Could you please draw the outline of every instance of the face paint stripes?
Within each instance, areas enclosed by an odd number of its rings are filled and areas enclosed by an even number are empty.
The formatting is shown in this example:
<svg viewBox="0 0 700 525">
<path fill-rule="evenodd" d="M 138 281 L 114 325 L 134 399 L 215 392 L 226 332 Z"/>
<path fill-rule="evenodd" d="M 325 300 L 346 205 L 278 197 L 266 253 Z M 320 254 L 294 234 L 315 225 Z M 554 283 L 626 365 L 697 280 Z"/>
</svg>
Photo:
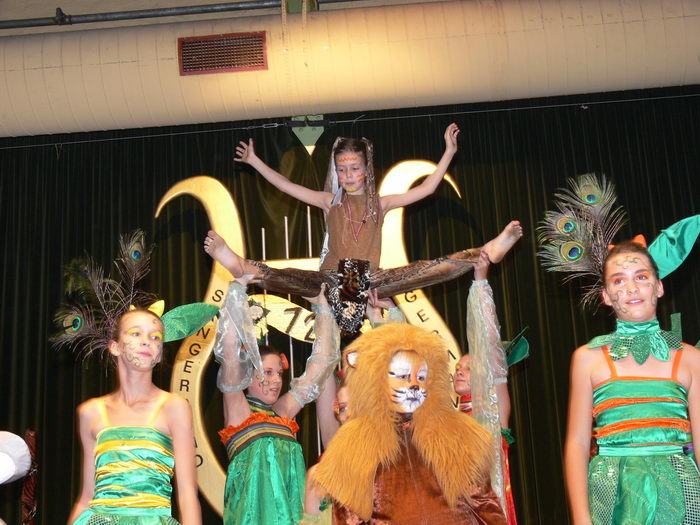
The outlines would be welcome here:
<svg viewBox="0 0 700 525">
<path fill-rule="evenodd" d="M 428 370 L 427 364 L 414 352 L 407 352 L 401 351 L 394 356 L 390 364 L 388 374 L 389 385 L 392 391 L 392 401 L 395 406 L 395 410 L 399 413 L 407 414 L 412 413 L 423 404 L 427 396 L 425 388 Z"/>
</svg>

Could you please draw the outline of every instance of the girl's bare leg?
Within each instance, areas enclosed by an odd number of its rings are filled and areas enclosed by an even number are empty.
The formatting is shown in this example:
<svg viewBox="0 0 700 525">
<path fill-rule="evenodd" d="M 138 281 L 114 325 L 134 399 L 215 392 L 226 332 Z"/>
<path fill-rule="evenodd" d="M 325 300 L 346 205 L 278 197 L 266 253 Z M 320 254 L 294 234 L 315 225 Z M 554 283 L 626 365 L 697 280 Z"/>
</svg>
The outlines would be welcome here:
<svg viewBox="0 0 700 525">
<path fill-rule="evenodd" d="M 523 231 L 519 221 L 511 221 L 499 235 L 481 248 L 464 250 L 432 260 L 414 261 L 406 266 L 384 270 L 372 271 L 370 287 L 375 290 L 379 298 L 391 297 L 402 293 L 455 279 L 473 268 L 479 261 L 481 252 L 486 252 L 492 262 L 499 262 L 511 248 L 523 235 Z"/>
<path fill-rule="evenodd" d="M 221 264 L 236 278 L 242 277 L 244 275 L 249 275 L 256 276 L 259 270 L 245 259 L 236 254 L 227 244 L 225 240 L 211 229 L 204 241 L 204 250 L 215 260 Z"/>
<path fill-rule="evenodd" d="M 324 282 L 330 286 L 333 282 L 333 272 L 324 272 L 301 270 L 293 268 L 272 268 L 260 262 L 242 258 L 229 247 L 223 238 L 213 231 L 209 231 L 204 243 L 204 249 L 212 258 L 224 266 L 238 280 L 245 276 L 249 284 L 256 284 L 265 289 L 281 293 L 301 295 L 305 297 L 318 295 Z"/>
<path fill-rule="evenodd" d="M 523 229 L 519 221 L 511 221 L 502 231 L 497 237 L 489 241 L 482 247 L 482 251 L 487 253 L 491 262 L 496 263 L 500 262 L 506 254 L 523 235 Z"/>
<path fill-rule="evenodd" d="M 481 250 L 477 248 L 465 250 L 435 259 L 414 261 L 405 266 L 372 272 L 370 279 L 370 287 L 376 290 L 378 298 L 392 297 L 406 292 L 427 287 L 454 279 L 473 269 L 474 265 L 478 262 Z"/>
</svg>

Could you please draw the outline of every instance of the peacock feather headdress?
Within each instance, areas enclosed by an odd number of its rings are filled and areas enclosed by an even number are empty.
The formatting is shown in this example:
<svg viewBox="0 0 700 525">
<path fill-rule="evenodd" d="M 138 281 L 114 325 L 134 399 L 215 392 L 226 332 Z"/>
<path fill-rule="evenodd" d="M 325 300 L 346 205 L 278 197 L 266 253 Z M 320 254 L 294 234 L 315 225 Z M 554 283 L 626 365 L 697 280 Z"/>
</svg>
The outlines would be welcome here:
<svg viewBox="0 0 700 525">
<path fill-rule="evenodd" d="M 203 303 L 196 303 L 180 306 L 162 315 L 162 301 L 154 302 L 155 296 L 140 289 L 137 284 L 149 273 L 152 248 L 146 245 L 144 231 L 137 230 L 130 234 L 120 236 L 119 252 L 113 263 L 117 271 L 116 279 L 106 275 L 102 267 L 89 257 L 74 259 L 64 269 L 65 290 L 68 298 L 67 304 L 60 308 L 54 319 L 61 331 L 50 339 L 58 349 L 70 347 L 86 358 L 96 352 L 100 353 L 108 348 L 109 342 L 114 336 L 118 321 L 123 314 L 136 306 L 146 307 L 152 303 L 150 310 L 160 317 L 165 329 L 165 343 L 192 335 L 217 314 L 219 307 Z"/>
<path fill-rule="evenodd" d="M 604 175 L 587 174 L 568 179 L 569 188 L 560 189 L 555 195 L 555 211 L 547 211 L 544 219 L 537 228 L 540 249 L 538 253 L 542 265 L 547 271 L 565 272 L 570 274 L 563 280 L 567 282 L 576 278 L 585 278 L 592 283 L 585 286 L 581 304 L 588 306 L 595 304 L 603 288 L 604 263 L 610 244 L 619 230 L 627 221 L 625 210 L 617 204 L 617 197 L 614 186 Z"/>
</svg>

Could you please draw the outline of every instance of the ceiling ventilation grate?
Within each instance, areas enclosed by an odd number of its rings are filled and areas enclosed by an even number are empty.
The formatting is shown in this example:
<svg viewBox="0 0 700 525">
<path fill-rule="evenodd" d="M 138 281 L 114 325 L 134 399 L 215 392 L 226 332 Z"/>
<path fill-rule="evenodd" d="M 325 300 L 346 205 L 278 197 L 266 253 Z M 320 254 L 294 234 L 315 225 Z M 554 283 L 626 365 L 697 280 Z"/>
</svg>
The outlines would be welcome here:
<svg viewBox="0 0 700 525">
<path fill-rule="evenodd" d="M 186 75 L 267 69 L 267 63 L 265 41 L 265 32 L 251 32 L 220 35 L 179 38 L 178 43 L 180 70 L 180 75 Z"/>
</svg>

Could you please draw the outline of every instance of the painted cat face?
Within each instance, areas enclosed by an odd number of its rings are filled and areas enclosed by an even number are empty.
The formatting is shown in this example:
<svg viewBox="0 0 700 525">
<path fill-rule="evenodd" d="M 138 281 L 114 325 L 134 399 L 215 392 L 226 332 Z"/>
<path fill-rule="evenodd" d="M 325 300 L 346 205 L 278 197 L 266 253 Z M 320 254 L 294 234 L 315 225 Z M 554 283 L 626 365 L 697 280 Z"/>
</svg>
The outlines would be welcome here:
<svg viewBox="0 0 700 525">
<path fill-rule="evenodd" d="M 426 387 L 428 368 L 426 361 L 413 351 L 399 351 L 394 356 L 389 366 L 388 381 L 394 410 L 401 414 L 412 414 L 425 400 L 427 396 Z"/>
</svg>

